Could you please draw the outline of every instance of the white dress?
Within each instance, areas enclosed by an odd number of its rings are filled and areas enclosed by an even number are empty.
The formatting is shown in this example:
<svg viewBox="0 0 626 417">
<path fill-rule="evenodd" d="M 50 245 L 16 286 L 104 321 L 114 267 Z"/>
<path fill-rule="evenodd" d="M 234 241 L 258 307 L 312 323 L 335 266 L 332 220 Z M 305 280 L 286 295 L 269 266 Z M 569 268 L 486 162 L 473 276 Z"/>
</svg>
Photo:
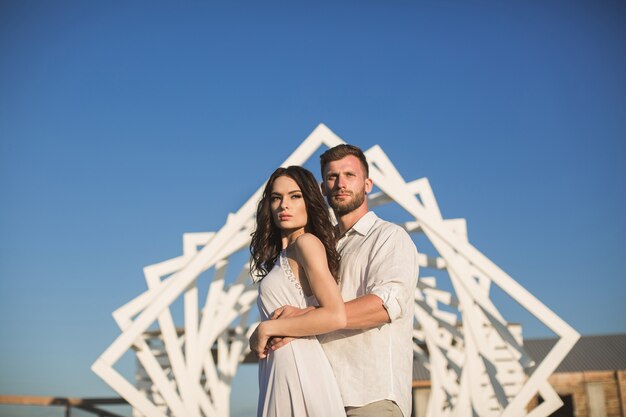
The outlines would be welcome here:
<svg viewBox="0 0 626 417">
<path fill-rule="evenodd" d="M 312 336 L 297 339 L 283 347 L 269 353 L 267 357 L 259 361 L 259 396 L 257 417 L 345 417 L 343 402 L 332 369 L 324 352 L 316 337 Z M 305 297 L 299 284 L 292 271 L 287 258 L 283 250 L 272 270 L 260 281 L 257 303 L 262 320 L 268 320 L 276 309 L 284 305 L 290 305 L 302 308 L 315 304 L 315 297 Z"/>
</svg>

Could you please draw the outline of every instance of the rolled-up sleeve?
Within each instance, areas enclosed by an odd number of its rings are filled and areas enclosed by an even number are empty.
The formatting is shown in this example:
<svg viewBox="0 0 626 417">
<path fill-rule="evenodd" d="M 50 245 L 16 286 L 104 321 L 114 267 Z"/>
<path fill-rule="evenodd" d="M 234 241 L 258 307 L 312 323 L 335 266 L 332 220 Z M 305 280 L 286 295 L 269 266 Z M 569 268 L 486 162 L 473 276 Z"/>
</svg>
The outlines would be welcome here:
<svg viewBox="0 0 626 417">
<path fill-rule="evenodd" d="M 407 233 L 396 225 L 386 236 L 382 236 L 383 242 L 377 245 L 376 252 L 371 254 L 371 260 L 367 277 L 367 293 L 379 296 L 392 322 L 412 312 L 414 290 L 416 286 L 418 273 L 417 252 L 415 245 Z"/>
<path fill-rule="evenodd" d="M 387 311 L 391 321 L 393 321 L 403 316 L 404 312 L 403 304 L 401 303 L 401 299 L 399 295 L 396 287 L 386 286 L 381 286 L 375 287 L 369 293 L 379 297 L 382 301 L 384 307 Z"/>
</svg>

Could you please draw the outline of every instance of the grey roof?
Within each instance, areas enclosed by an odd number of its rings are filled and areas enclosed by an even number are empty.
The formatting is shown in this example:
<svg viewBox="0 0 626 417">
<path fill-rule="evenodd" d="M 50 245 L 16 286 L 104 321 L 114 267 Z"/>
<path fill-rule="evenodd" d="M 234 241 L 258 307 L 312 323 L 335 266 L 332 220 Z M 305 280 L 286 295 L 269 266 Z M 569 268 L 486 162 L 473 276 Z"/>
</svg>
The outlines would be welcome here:
<svg viewBox="0 0 626 417">
<path fill-rule="evenodd" d="M 430 380 L 430 374 L 429 370 L 425 368 L 423 364 L 420 361 L 414 360 L 413 367 L 413 372 L 412 377 L 414 381 L 423 381 Z"/>
<path fill-rule="evenodd" d="M 556 368 L 555 372 L 571 372 L 590 371 L 613 370 L 626 370 L 626 334 L 621 334 L 590 336 L 582 336 L 560 365 Z M 557 341 L 557 339 L 541 339 L 533 340 L 524 340 L 524 347 L 530 356 L 538 362 L 544 358 Z"/>
<path fill-rule="evenodd" d="M 563 361 L 554 372 L 570 372 L 616 370 L 626 370 L 626 333 L 622 334 L 587 336 L 582 336 Z M 524 343 L 524 348 L 533 359 L 538 363 L 543 360 L 550 350 L 556 343 L 558 339 L 526 339 Z M 413 380 L 430 380 L 430 372 L 422 365 L 415 360 L 413 374 Z"/>
</svg>

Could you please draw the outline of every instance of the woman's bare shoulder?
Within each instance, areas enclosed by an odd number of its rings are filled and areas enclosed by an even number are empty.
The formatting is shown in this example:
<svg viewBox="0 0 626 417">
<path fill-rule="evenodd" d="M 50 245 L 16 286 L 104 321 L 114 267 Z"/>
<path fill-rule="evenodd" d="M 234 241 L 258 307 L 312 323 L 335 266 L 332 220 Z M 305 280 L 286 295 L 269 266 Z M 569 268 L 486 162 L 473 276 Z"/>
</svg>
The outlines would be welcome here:
<svg viewBox="0 0 626 417">
<path fill-rule="evenodd" d="M 316 236 L 310 233 L 305 233 L 298 237 L 295 242 L 294 245 L 298 252 L 301 257 L 307 258 L 311 255 L 315 255 L 319 253 L 325 253 L 323 244 L 320 239 Z"/>
</svg>

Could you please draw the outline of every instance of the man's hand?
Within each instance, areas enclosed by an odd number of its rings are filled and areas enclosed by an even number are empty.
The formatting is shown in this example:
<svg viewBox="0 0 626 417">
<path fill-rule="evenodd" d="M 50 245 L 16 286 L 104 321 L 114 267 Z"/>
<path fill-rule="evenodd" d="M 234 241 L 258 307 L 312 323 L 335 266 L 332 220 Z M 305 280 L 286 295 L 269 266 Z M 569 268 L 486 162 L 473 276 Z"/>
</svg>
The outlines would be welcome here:
<svg viewBox="0 0 626 417">
<path fill-rule="evenodd" d="M 315 308 L 313 307 L 309 307 L 302 309 L 290 305 L 286 305 L 279 308 L 274 311 L 271 317 L 272 320 L 282 318 L 286 318 L 299 316 Z"/>
<path fill-rule="evenodd" d="M 249 344 L 251 351 L 255 353 L 259 359 L 264 359 L 267 355 L 269 348 L 268 341 L 269 337 L 263 333 L 263 323 L 260 323 L 251 335 L 249 340 Z"/>
<path fill-rule="evenodd" d="M 315 309 L 315 307 L 309 307 L 302 309 L 288 305 L 281 307 L 274 311 L 271 317 L 272 320 L 298 316 L 304 314 L 309 311 Z M 269 340 L 268 349 L 275 350 L 286 345 L 297 338 L 294 337 L 273 337 Z"/>
<path fill-rule="evenodd" d="M 296 339 L 298 338 L 294 337 L 272 337 L 269 341 L 268 348 L 272 350 L 273 351 L 278 349 L 286 345 Z"/>
</svg>

